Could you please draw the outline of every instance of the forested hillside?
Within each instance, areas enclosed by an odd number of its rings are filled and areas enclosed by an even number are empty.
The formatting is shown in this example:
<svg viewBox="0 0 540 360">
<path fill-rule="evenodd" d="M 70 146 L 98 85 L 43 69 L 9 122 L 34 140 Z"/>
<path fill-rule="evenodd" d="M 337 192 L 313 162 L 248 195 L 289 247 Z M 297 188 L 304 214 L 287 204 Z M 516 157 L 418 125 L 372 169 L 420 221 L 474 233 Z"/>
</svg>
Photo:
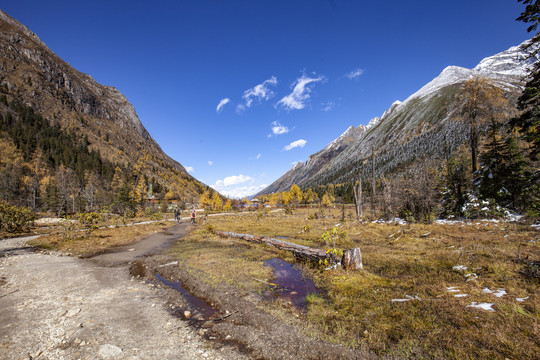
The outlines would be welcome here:
<svg viewBox="0 0 540 360">
<path fill-rule="evenodd" d="M 134 108 L 118 90 L 97 83 L 89 76 L 74 69 L 57 56 L 30 30 L 0 10 L 0 199 L 18 205 L 62 214 L 81 211 L 93 211 L 105 208 L 121 213 L 135 211 L 149 200 L 173 199 L 196 204 L 200 196 L 208 187 L 190 176 L 183 166 L 166 155 L 148 133 L 138 118 Z"/>
</svg>

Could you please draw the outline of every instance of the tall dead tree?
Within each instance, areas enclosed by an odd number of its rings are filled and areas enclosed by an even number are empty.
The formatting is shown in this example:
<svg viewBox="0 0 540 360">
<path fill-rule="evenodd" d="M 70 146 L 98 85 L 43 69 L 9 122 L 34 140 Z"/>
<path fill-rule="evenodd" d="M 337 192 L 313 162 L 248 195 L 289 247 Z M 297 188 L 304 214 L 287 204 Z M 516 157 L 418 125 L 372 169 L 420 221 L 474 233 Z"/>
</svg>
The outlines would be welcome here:
<svg viewBox="0 0 540 360">
<path fill-rule="evenodd" d="M 359 176 L 358 180 L 358 184 L 357 186 L 353 188 L 353 191 L 355 198 L 356 211 L 357 219 L 360 220 L 362 216 L 362 180 L 360 176 Z"/>
<path fill-rule="evenodd" d="M 382 185 L 382 190 L 383 206 L 384 216 L 389 219 L 393 217 L 392 195 L 390 182 L 389 182 L 387 178 L 383 176 L 381 181 Z"/>
<path fill-rule="evenodd" d="M 374 150 L 374 145 L 372 145 L 371 163 L 372 167 L 372 183 L 371 210 L 374 215 L 375 215 L 375 206 L 376 186 L 375 169 Z"/>
</svg>

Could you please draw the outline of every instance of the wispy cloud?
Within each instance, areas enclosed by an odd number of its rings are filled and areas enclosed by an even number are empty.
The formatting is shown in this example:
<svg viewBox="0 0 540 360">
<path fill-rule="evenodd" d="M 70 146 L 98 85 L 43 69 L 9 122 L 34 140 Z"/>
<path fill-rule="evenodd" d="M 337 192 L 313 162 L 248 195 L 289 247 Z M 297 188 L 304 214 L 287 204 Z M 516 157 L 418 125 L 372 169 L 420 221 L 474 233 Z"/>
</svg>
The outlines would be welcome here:
<svg viewBox="0 0 540 360">
<path fill-rule="evenodd" d="M 185 168 L 188 173 L 191 173 L 195 171 L 193 167 L 189 166 L 186 166 Z"/>
<path fill-rule="evenodd" d="M 208 165 L 211 166 L 214 164 L 213 161 L 208 161 Z"/>
<path fill-rule="evenodd" d="M 232 101 L 228 98 L 221 99 L 216 109 L 216 112 L 221 112 L 223 108 L 226 104 L 230 103 Z"/>
<path fill-rule="evenodd" d="M 243 111 L 251 107 L 254 100 L 262 101 L 263 100 L 269 100 L 275 93 L 268 87 L 277 85 L 277 79 L 274 75 L 270 79 L 266 80 L 262 83 L 255 86 L 245 91 L 242 97 L 244 104 L 237 105 L 237 111 Z"/>
<path fill-rule="evenodd" d="M 344 76 L 352 80 L 358 79 L 362 74 L 363 76 L 364 71 L 363 69 L 357 68 L 346 74 Z"/>
<path fill-rule="evenodd" d="M 294 82 L 291 86 L 294 86 L 292 93 L 286 96 L 279 100 L 276 106 L 280 106 L 287 110 L 298 110 L 303 109 L 306 105 L 307 100 L 310 98 L 310 93 L 312 90 L 313 84 L 325 80 L 324 76 L 310 77 L 304 74 Z"/>
<path fill-rule="evenodd" d="M 335 103 L 331 101 L 326 101 L 328 102 L 322 103 L 322 111 L 328 112 L 332 110 L 335 106 L 336 105 Z"/>
<path fill-rule="evenodd" d="M 256 157 L 256 160 L 260 159 L 262 155 L 260 152 Z"/>
<path fill-rule="evenodd" d="M 307 141 L 302 139 L 292 142 L 284 147 L 285 152 L 286 151 L 289 151 L 297 147 L 303 148 L 306 145 Z"/>
<path fill-rule="evenodd" d="M 289 132 L 290 130 L 288 127 L 284 126 L 276 121 L 275 121 L 271 123 L 272 127 L 272 133 L 275 135 L 285 134 Z"/>
</svg>

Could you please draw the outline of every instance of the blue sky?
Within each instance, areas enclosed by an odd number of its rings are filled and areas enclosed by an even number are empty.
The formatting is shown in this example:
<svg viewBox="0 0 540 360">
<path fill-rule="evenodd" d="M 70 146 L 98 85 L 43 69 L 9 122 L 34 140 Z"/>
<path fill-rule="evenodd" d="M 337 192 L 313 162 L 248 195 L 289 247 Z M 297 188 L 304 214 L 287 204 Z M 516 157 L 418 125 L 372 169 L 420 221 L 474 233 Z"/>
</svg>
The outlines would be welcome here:
<svg viewBox="0 0 540 360">
<path fill-rule="evenodd" d="M 100 83 L 118 88 L 134 106 L 143 124 L 166 153 L 189 169 L 192 175 L 226 195 L 235 197 L 249 195 L 276 180 L 298 161 L 304 161 L 353 125 L 367 124 L 372 117 L 379 116 L 396 100 L 403 100 L 434 78 L 447 66 L 455 65 L 472 68 L 483 58 L 505 50 L 527 39 L 526 25 L 515 21 L 523 9 L 523 5 L 511 0 L 391 1 L 333 0 L 274 0 L 90 1 L 32 1 L 18 0 L 0 5 L 7 13 L 30 28 L 58 55 L 78 70 L 90 75 Z"/>
</svg>

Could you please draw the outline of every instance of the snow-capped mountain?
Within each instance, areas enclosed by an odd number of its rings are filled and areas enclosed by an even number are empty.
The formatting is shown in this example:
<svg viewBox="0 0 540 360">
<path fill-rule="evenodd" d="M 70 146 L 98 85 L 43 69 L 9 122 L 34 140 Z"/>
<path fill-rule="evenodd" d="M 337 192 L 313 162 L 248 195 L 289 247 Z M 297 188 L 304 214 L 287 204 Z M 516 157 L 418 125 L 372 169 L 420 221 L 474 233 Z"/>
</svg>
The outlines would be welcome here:
<svg viewBox="0 0 540 360">
<path fill-rule="evenodd" d="M 490 57 L 483 59 L 475 68 L 471 69 L 455 66 L 448 66 L 438 76 L 402 102 L 396 101 L 381 116 L 371 119 L 366 126 L 350 127 L 340 136 L 316 154 L 311 155 L 306 162 L 296 164 L 293 168 L 264 190 L 260 194 L 289 190 L 294 183 L 302 187 L 309 187 L 322 184 L 346 182 L 355 179 L 359 172 L 365 172 L 364 163 L 374 148 L 376 153 L 376 173 L 381 174 L 387 173 L 422 158 L 444 158 L 467 140 L 468 132 L 462 123 L 450 120 L 450 111 L 457 106 L 456 100 L 463 83 L 473 77 L 480 76 L 488 78 L 507 93 L 511 99 L 515 99 L 522 90 L 528 70 L 536 59 L 529 58 L 527 52 L 522 49 L 522 44 Z"/>
</svg>

